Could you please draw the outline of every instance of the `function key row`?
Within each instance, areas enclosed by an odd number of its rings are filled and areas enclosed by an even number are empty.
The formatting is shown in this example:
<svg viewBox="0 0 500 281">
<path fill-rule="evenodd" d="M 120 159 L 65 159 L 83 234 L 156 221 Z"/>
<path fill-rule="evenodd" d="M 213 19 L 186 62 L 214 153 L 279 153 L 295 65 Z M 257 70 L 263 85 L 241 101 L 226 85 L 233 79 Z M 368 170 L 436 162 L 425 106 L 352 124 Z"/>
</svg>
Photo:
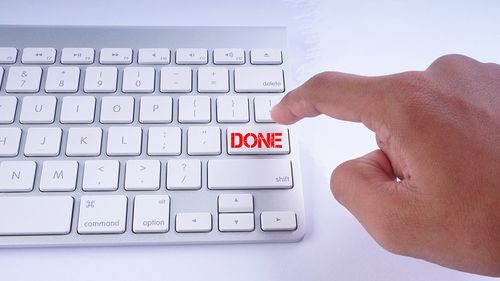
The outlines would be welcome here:
<svg viewBox="0 0 500 281">
<path fill-rule="evenodd" d="M 21 63 L 26 64 L 54 64 L 57 60 L 57 53 L 55 48 L 24 48 L 21 57 Z M 130 48 L 101 48 L 99 56 L 99 64 L 131 64 L 134 60 L 134 51 Z M 209 53 L 208 49 L 202 48 L 180 48 L 175 51 L 175 63 L 180 65 L 193 64 L 209 64 Z M 95 59 L 96 51 L 92 48 L 63 48 L 60 60 L 61 64 L 93 64 Z M 138 50 L 137 64 L 169 64 L 171 61 L 171 51 L 167 48 L 142 48 Z M 245 50 L 240 48 L 218 48 L 213 50 L 213 63 L 222 65 L 245 64 L 246 61 Z M 250 63 L 258 65 L 271 65 L 282 64 L 283 60 L 281 50 L 273 48 L 259 48 L 250 50 Z M 18 50 L 12 47 L 0 47 L 0 64 L 11 64 L 17 62 Z"/>
</svg>

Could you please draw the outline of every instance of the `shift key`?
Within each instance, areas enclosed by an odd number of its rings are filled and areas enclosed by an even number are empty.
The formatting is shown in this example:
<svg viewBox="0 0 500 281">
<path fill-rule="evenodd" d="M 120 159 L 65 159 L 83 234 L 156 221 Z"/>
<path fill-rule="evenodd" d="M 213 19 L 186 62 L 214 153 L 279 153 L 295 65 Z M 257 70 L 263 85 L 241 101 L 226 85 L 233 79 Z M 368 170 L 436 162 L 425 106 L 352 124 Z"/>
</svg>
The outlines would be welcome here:
<svg viewBox="0 0 500 281">
<path fill-rule="evenodd" d="M 225 190 L 238 189 L 290 189 L 293 185 L 291 161 L 286 159 L 234 159 L 229 160 L 208 160 L 208 189 L 221 189 Z"/>
</svg>

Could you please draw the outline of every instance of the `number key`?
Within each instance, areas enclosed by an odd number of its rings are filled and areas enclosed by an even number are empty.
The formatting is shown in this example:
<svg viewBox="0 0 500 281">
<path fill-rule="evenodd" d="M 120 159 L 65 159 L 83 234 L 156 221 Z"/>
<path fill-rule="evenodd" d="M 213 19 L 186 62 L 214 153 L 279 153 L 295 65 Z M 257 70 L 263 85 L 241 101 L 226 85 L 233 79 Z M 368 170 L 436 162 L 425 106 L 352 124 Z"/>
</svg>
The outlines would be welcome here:
<svg viewBox="0 0 500 281">
<path fill-rule="evenodd" d="M 59 92 L 74 93 L 78 91 L 79 77 L 80 71 L 78 67 L 49 67 L 45 87 L 45 92 Z"/>
<path fill-rule="evenodd" d="M 122 89 L 123 92 L 141 92 L 149 93 L 153 92 L 154 88 L 155 74 L 154 68 L 150 67 L 126 67 L 124 70 L 124 75 Z"/>
<path fill-rule="evenodd" d="M 42 72 L 42 69 L 39 67 L 10 67 L 6 85 L 6 92 L 11 93 L 35 93 L 39 91 Z"/>
<path fill-rule="evenodd" d="M 112 93 L 116 91 L 117 79 L 118 71 L 116 67 L 88 67 L 86 70 L 84 86 L 84 91 L 90 93 Z"/>
</svg>

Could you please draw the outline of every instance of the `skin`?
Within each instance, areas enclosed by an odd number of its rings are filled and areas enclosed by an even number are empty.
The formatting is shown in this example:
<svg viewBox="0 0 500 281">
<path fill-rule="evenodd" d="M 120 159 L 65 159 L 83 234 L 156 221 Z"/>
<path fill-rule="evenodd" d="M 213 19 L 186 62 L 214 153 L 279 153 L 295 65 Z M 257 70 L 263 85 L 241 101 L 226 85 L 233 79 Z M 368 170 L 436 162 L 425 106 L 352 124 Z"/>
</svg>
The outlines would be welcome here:
<svg viewBox="0 0 500 281">
<path fill-rule="evenodd" d="M 500 276 L 500 65 L 482 62 L 460 55 L 448 55 L 437 59 L 426 71 L 414 71 L 379 77 L 366 77 L 334 72 L 324 72 L 316 75 L 301 86 L 290 92 L 272 109 L 272 119 L 283 124 L 292 124 L 305 117 L 312 117 L 323 114 L 342 120 L 361 122 L 375 133 L 379 149 L 359 158 L 342 163 L 333 172 L 331 178 L 331 190 L 336 199 L 351 212 L 376 241 L 384 248 L 393 253 L 423 259 L 447 267 L 478 274 Z"/>
</svg>

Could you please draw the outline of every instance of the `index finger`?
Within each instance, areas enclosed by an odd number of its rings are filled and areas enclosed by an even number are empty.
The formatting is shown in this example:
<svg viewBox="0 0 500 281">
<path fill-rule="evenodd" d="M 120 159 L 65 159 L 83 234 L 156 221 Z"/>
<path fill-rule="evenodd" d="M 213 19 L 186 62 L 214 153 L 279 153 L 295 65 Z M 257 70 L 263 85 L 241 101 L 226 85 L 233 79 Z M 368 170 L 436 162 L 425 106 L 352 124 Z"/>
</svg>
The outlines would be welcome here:
<svg viewBox="0 0 500 281">
<path fill-rule="evenodd" d="M 388 109 L 392 106 L 394 102 L 391 98 L 392 93 L 395 92 L 394 82 L 396 75 L 383 76 L 377 77 L 368 77 L 336 72 L 324 72 L 314 76 L 301 86 L 290 92 L 274 107 L 271 113 L 272 118 L 277 122 L 283 124 L 292 124 L 305 117 L 313 117 L 321 114 L 325 114 L 338 119 L 357 122 L 362 122 L 369 128 L 373 130 L 377 124 L 385 121 Z"/>
</svg>

